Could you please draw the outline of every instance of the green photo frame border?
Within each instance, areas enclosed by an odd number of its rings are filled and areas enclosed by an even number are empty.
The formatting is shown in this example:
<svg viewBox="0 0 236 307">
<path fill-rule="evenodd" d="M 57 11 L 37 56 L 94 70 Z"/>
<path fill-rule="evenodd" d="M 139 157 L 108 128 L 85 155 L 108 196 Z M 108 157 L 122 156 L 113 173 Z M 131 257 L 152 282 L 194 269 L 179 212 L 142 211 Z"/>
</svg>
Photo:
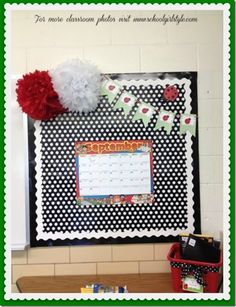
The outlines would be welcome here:
<svg viewBox="0 0 236 307">
<path fill-rule="evenodd" d="M 122 305 L 127 306 L 162 306 L 164 301 L 166 306 L 235 306 L 235 253 L 235 189 L 235 110 L 235 90 L 234 86 L 235 82 L 235 57 L 234 53 L 235 39 L 235 3 L 233 0 L 223 1 L 197 1 L 195 0 L 189 1 L 179 0 L 178 4 L 230 4 L 230 22 L 230 146 L 229 150 L 230 156 L 230 241 L 230 300 L 216 300 L 218 299 L 200 300 L 177 299 L 171 300 L 132 300 L 134 299 L 126 300 L 95 300 L 52 300 L 47 299 L 31 300 L 14 300 L 16 299 L 6 300 L 4 296 L 5 280 L 4 276 L 5 270 L 4 259 L 5 245 L 5 219 L 4 208 L 6 205 L 5 190 L 6 186 L 5 181 L 5 162 L 4 158 L 5 150 L 5 146 L 1 146 L 0 151 L 0 177 L 4 183 L 0 185 L 0 192 L 2 203 L 0 214 L 1 221 L 0 226 L 0 240 L 1 244 L 0 255 L 0 268 L 2 273 L 0 279 L 0 304 L 6 306 L 42 306 L 46 305 L 57 306 L 87 306 L 91 305 L 98 306 L 118 306 Z M 5 52 L 4 47 L 4 18 L 4 4 L 44 4 L 48 3 L 55 4 L 59 1 L 38 1 L 34 2 L 8 1 L 0 3 L 0 22 L 1 50 L 1 54 L 2 60 L 0 64 L 1 70 L 1 90 L 0 95 L 1 99 L 4 103 L 0 104 L 0 137 L 1 143 L 5 145 L 5 118 L 4 114 L 6 101 L 4 93 L 5 89 L 4 84 L 5 80 L 4 69 Z M 68 1 L 64 0 L 62 4 L 118 4 L 122 3 L 127 4 L 141 4 L 143 1 L 103 1 Z M 172 0 L 155 1 L 149 0 L 147 4 L 175 4 L 176 2 Z"/>
</svg>

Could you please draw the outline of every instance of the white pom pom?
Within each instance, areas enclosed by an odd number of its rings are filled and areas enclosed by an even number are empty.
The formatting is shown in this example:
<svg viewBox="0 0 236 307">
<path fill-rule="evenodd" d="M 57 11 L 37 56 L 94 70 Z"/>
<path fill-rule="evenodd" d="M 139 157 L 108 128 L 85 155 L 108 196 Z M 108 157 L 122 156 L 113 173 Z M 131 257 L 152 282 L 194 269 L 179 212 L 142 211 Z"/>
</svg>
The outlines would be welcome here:
<svg viewBox="0 0 236 307">
<path fill-rule="evenodd" d="M 96 109 L 99 101 L 100 83 L 101 76 L 96 66 L 88 62 L 83 62 L 78 59 L 73 59 L 61 64 L 53 70 L 49 71 L 55 91 L 57 92 L 59 96 L 60 102 L 64 107 L 71 111 L 83 112 L 87 113 Z"/>
</svg>

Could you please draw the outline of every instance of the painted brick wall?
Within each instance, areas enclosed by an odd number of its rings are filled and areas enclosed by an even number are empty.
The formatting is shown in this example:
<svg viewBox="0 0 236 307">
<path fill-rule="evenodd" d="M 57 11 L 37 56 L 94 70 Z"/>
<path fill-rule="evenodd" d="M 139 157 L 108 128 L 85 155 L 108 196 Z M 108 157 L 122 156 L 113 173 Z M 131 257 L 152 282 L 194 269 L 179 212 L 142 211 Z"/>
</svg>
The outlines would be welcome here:
<svg viewBox="0 0 236 307">
<path fill-rule="evenodd" d="M 201 12 L 194 11 L 184 12 L 185 17 L 198 17 L 198 23 L 166 24 L 157 23 L 101 24 L 97 26 L 88 23 L 54 24 L 34 23 L 34 16 L 38 11 L 19 11 L 12 14 L 12 74 L 21 74 L 36 69 L 49 69 L 68 59 L 77 57 L 90 60 L 95 63 L 104 72 L 138 72 L 183 71 L 198 71 L 199 123 L 199 134 L 201 199 L 202 231 L 212 234 L 219 239 L 223 226 L 222 218 L 223 206 L 222 164 L 223 160 L 223 127 L 222 112 L 223 104 L 222 81 L 223 64 L 222 57 L 222 16 L 220 12 L 209 11 Z M 16 291 L 15 282 L 20 276 L 35 275 L 92 274 L 121 273 L 165 272 L 170 270 L 166 257 L 170 244 L 139 244 L 135 245 L 117 245 L 82 247 L 37 248 L 12 253 L 12 290 Z M 102 12 L 107 15 L 111 15 L 118 18 L 126 15 L 139 16 L 168 15 L 170 12 L 158 11 L 135 11 L 125 12 L 119 11 Z M 15 133 L 12 137 L 18 145 L 18 156 L 17 161 L 24 161 L 23 140 Z M 12 109 L 17 123 L 18 134 L 23 132 L 23 127 L 20 112 L 13 101 Z M 21 162 L 15 173 L 19 187 L 24 185 L 24 168 Z M 54 12 L 40 12 L 44 16 L 61 16 L 68 17 L 70 12 Z M 73 15 L 99 17 L 102 13 L 93 11 L 87 12 L 77 12 Z M 24 199 L 23 190 L 19 188 L 12 199 Z"/>
</svg>

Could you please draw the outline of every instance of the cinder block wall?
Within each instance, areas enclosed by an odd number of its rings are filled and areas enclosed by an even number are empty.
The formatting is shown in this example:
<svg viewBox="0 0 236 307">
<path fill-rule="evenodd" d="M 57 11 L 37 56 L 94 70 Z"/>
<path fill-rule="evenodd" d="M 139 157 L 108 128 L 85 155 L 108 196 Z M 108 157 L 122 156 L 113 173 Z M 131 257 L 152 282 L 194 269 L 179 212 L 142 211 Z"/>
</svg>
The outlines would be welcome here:
<svg viewBox="0 0 236 307">
<path fill-rule="evenodd" d="M 64 24 L 34 23 L 36 14 L 46 17 L 57 16 L 68 17 L 71 13 L 75 16 L 88 16 L 100 17 L 101 13 L 97 11 L 77 11 L 71 12 L 67 11 L 15 11 L 12 15 L 12 74 L 21 74 L 38 69 L 51 69 L 65 60 L 77 57 L 90 60 L 96 64 L 104 72 L 150 72 L 173 71 L 198 71 L 199 135 L 200 165 L 200 181 L 201 215 L 202 231 L 212 234 L 219 239 L 222 230 L 223 194 L 222 176 L 223 146 L 222 110 L 223 106 L 222 79 L 223 64 L 222 59 L 222 31 L 223 27 L 222 14 L 216 11 L 208 11 L 170 12 L 189 17 L 198 17 L 198 23 L 182 23 L 178 25 L 171 23 L 164 25 L 160 23 L 129 23 L 121 24 L 117 22 L 96 25 L 88 23 L 70 23 Z M 93 246 L 30 248 L 27 251 L 12 252 L 12 291 L 17 291 L 15 283 L 20 276 L 40 275 L 87 274 L 165 272 L 170 270 L 166 257 L 170 244 L 108 245 Z M 153 16 L 154 12 L 157 16 L 170 15 L 169 11 L 103 11 L 102 13 L 118 18 L 129 14 L 133 17 L 144 16 Z M 19 167 L 17 171 L 18 184 L 24 185 L 23 167 Z M 18 161 L 24 161 L 23 145 L 19 144 L 18 151 Z M 14 112 L 20 112 L 15 105 Z M 20 198 L 19 192 L 14 197 Z M 24 129 L 19 125 L 16 129 Z"/>
</svg>

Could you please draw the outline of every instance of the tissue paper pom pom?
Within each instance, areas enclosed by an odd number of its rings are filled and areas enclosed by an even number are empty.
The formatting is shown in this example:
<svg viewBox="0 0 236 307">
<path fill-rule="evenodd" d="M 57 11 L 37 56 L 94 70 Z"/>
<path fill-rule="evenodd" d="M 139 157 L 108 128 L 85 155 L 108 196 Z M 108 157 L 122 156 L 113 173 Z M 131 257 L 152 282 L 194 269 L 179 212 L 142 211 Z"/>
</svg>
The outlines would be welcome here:
<svg viewBox="0 0 236 307">
<path fill-rule="evenodd" d="M 100 85 L 100 73 L 96 67 L 96 66 L 88 62 L 82 62 L 77 59 L 73 59 L 61 64 L 55 69 L 49 72 L 52 78 L 53 85 L 59 96 L 60 101 L 62 105 L 66 108 L 71 111 L 75 111 L 87 113 L 93 110 L 97 107 L 99 101 Z"/>
<path fill-rule="evenodd" d="M 47 120 L 53 117 L 66 111 L 60 103 L 58 95 L 55 91 L 52 84 L 51 79 L 47 71 L 37 71 L 24 75 L 23 78 L 18 80 L 16 86 L 17 84 L 16 94 L 17 92 L 17 99 L 23 111 L 28 114 L 32 118 L 38 120 Z"/>
</svg>

